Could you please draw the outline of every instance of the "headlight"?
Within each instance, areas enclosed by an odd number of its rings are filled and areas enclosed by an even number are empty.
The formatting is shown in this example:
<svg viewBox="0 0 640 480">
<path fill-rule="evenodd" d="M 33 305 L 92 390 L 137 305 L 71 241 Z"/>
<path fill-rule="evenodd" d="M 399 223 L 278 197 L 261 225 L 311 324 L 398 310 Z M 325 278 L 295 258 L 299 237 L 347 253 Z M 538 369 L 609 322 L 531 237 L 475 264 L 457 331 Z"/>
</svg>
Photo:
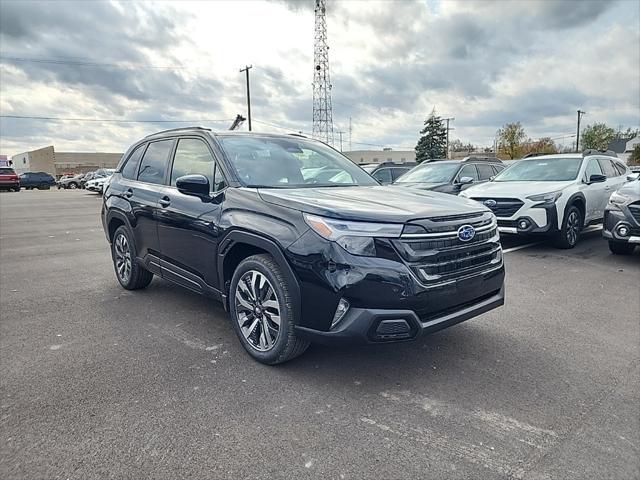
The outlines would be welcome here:
<svg viewBox="0 0 640 480">
<path fill-rule="evenodd" d="M 610 196 L 609 201 L 610 203 L 616 205 L 623 205 L 629 201 L 630 197 L 627 196 L 619 193 L 620 192 L 615 192 Z"/>
<path fill-rule="evenodd" d="M 308 214 L 304 214 L 305 222 L 317 233 L 324 238 L 336 242 L 349 252 L 356 255 L 375 256 L 374 237 L 391 238 L 399 238 L 403 228 L 403 224 L 374 223 L 345 221 Z"/>
<path fill-rule="evenodd" d="M 562 191 L 554 191 L 556 192 L 551 192 L 543 194 L 529 196 L 525 198 L 535 202 L 542 202 L 550 204 L 555 203 L 558 198 L 562 195 Z"/>
</svg>

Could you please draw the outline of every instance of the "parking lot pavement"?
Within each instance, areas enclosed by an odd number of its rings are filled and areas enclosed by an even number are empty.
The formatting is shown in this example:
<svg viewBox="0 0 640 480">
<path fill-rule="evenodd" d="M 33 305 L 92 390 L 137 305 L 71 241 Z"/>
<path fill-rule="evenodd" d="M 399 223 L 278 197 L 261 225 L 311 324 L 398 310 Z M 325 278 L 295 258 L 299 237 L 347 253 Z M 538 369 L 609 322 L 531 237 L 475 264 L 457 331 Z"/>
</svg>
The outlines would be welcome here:
<svg viewBox="0 0 640 480">
<path fill-rule="evenodd" d="M 506 252 L 507 300 L 505 307 L 415 342 L 383 346 L 335 349 L 312 346 L 305 356 L 278 367 L 267 367 L 250 360 L 236 339 L 221 305 L 157 279 L 145 291 L 127 292 L 119 287 L 112 269 L 108 247 L 99 220 L 100 197 L 83 191 L 25 191 L 0 194 L 0 388 L 0 478 L 292 478 L 379 479 L 418 478 L 631 479 L 640 476 L 639 380 L 640 376 L 640 255 L 619 258 L 610 254 L 598 231 L 589 233 L 575 249 L 562 252 L 542 243 Z M 533 242 L 504 238 L 506 250 Z"/>
</svg>

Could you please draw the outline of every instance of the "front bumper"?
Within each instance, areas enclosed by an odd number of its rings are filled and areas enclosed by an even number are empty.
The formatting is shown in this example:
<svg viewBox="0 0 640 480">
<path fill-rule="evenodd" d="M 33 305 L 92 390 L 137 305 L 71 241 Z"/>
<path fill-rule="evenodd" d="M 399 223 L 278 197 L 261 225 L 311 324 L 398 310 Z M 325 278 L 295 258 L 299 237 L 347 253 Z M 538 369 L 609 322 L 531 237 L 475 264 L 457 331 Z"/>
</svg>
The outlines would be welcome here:
<svg viewBox="0 0 640 480">
<path fill-rule="evenodd" d="M 603 225 L 603 237 L 610 241 L 625 243 L 640 244 L 640 226 L 629 211 L 628 207 L 622 207 L 622 209 L 612 208 L 608 206 L 605 210 Z M 627 235 L 623 236 L 619 234 L 619 228 L 623 226 L 627 228 Z"/>
<path fill-rule="evenodd" d="M 312 329 L 296 325 L 296 329 L 300 336 L 313 342 L 334 346 L 358 344 L 367 344 L 384 343 L 413 340 L 423 335 L 430 334 L 470 319 L 500 306 L 504 305 L 505 289 L 503 285 L 500 289 L 485 296 L 470 305 L 462 305 L 452 311 L 444 311 L 434 318 L 421 320 L 415 312 L 410 310 L 372 309 L 354 308 L 349 310 L 345 316 L 333 330 L 326 332 Z"/>
<path fill-rule="evenodd" d="M 498 225 L 498 230 L 502 234 L 539 235 L 537 234 L 548 235 L 558 232 L 558 220 L 556 204 L 546 205 L 539 203 L 528 208 L 524 206 L 515 213 L 512 217 L 506 218 L 497 217 Z"/>
</svg>

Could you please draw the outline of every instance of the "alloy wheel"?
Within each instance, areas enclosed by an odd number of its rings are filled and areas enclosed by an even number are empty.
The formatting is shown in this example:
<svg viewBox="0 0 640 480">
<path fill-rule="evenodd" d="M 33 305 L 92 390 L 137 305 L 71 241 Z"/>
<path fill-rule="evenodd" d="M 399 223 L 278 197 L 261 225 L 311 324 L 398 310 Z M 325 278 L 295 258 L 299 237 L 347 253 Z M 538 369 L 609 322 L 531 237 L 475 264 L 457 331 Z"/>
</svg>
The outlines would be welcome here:
<svg viewBox="0 0 640 480">
<path fill-rule="evenodd" d="M 250 270 L 241 277 L 236 287 L 234 297 L 237 320 L 243 335 L 252 348 L 258 351 L 264 352 L 272 349 L 278 338 L 280 331 L 280 306 L 273 287 L 264 274 L 255 270 Z"/>
<path fill-rule="evenodd" d="M 114 243 L 115 249 L 115 261 L 117 273 L 121 281 L 126 284 L 130 277 L 131 273 L 132 261 L 130 247 L 127 239 L 124 234 L 119 234 L 116 238 Z"/>
<path fill-rule="evenodd" d="M 77 187 L 78 186 L 74 183 L 70 183 L 68 188 L 72 189 L 76 189 Z"/>
<path fill-rule="evenodd" d="M 569 215 L 567 222 L 567 227 L 566 232 L 567 240 L 570 245 L 574 245 L 577 241 L 579 233 L 580 227 L 580 219 L 578 213 L 573 210 Z"/>
</svg>

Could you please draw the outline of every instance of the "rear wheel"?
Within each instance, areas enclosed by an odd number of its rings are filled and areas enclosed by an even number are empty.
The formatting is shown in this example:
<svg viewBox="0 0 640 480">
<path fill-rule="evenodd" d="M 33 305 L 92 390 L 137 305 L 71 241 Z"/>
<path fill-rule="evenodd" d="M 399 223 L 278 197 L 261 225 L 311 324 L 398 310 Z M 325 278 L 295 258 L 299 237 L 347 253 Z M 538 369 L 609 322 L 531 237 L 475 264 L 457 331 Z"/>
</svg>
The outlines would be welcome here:
<svg viewBox="0 0 640 480">
<path fill-rule="evenodd" d="M 635 249 L 635 245 L 630 243 L 619 242 L 609 241 L 609 247 L 610 251 L 614 254 L 621 255 L 628 255 L 632 253 Z"/>
<path fill-rule="evenodd" d="M 562 227 L 556 238 L 556 247 L 564 249 L 574 248 L 578 241 L 582 227 L 582 216 L 579 209 L 574 206 L 570 206 L 566 212 L 563 220 Z"/>
<path fill-rule="evenodd" d="M 263 254 L 249 257 L 241 262 L 234 273 L 231 284 L 229 298 L 229 309 L 233 327 L 246 351 L 259 362 L 271 365 L 282 363 L 301 355 L 309 347 L 309 342 L 299 338 L 294 328 L 296 323 L 290 286 L 280 267 L 270 255 Z"/>
<path fill-rule="evenodd" d="M 142 289 L 148 286 L 153 277 L 152 273 L 145 269 L 136 261 L 137 251 L 132 236 L 125 226 L 120 226 L 114 234 L 112 245 L 112 258 L 117 279 L 123 288 L 130 290 Z"/>
<path fill-rule="evenodd" d="M 78 188 L 78 184 L 74 182 L 70 182 L 66 188 L 72 189 L 76 189 Z"/>
</svg>

